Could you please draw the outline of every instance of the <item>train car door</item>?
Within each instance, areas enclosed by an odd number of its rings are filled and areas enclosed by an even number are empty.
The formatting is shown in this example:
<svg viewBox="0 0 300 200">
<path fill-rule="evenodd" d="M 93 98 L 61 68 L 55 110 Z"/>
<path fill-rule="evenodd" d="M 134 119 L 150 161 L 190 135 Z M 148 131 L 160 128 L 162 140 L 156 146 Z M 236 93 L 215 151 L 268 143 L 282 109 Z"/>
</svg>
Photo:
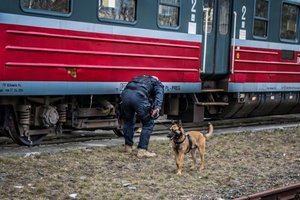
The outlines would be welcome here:
<svg viewBox="0 0 300 200">
<path fill-rule="evenodd" d="M 230 35 L 231 25 L 230 26 L 232 11 L 232 0 L 203 0 L 203 37 L 202 45 L 203 43 L 202 54 L 201 77 L 203 80 L 208 79 L 213 79 L 215 80 L 223 77 L 228 74 L 229 70 L 231 37 Z"/>
</svg>

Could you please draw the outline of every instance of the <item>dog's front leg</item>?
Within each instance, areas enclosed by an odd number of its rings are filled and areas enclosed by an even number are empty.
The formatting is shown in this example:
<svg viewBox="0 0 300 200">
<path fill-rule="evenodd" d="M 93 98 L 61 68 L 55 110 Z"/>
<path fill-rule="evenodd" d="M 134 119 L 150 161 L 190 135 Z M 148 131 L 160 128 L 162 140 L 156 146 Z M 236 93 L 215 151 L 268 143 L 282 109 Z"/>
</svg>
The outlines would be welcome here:
<svg viewBox="0 0 300 200">
<path fill-rule="evenodd" d="M 184 153 L 178 153 L 176 156 L 177 173 L 177 175 L 181 176 L 182 174 L 183 163 L 184 157 Z"/>
</svg>

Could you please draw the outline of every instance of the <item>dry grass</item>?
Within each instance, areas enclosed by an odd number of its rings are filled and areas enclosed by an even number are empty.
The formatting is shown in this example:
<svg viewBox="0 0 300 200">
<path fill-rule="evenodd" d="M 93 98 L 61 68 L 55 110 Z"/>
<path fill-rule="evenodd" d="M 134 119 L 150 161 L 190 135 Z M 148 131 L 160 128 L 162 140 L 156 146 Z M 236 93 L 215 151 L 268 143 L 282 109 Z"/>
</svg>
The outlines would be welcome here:
<svg viewBox="0 0 300 200">
<path fill-rule="evenodd" d="M 98 148 L 71 150 L 53 154 L 43 154 L 32 157 L 0 157 L 0 199 L 70 199 L 69 194 L 77 194 L 76 199 L 182 199 L 229 199 L 256 192 L 295 183 L 300 181 L 300 128 L 295 129 L 281 130 L 270 132 L 258 133 L 229 134 L 211 138 L 207 144 L 206 161 L 206 169 L 202 172 L 189 170 L 190 160 L 190 155 L 187 155 L 182 178 L 176 175 L 176 168 L 173 153 L 168 142 L 151 142 L 150 149 L 156 152 L 159 156 L 154 159 L 139 159 L 133 155 L 127 155 L 123 153 L 124 146 L 106 148 L 100 147 Z"/>
</svg>

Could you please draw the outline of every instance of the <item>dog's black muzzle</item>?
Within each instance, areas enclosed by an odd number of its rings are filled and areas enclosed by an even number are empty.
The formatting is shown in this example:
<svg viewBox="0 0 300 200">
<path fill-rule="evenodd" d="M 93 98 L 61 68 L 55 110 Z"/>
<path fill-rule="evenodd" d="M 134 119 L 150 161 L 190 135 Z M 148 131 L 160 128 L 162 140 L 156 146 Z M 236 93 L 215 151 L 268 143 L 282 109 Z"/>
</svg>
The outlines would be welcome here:
<svg viewBox="0 0 300 200">
<path fill-rule="evenodd" d="M 169 138 L 172 140 L 174 140 L 178 139 L 180 135 L 176 132 L 174 131 L 170 131 L 167 136 Z"/>
<path fill-rule="evenodd" d="M 167 135 L 168 138 L 172 139 L 174 136 L 175 135 L 174 132 L 170 131 Z"/>
</svg>

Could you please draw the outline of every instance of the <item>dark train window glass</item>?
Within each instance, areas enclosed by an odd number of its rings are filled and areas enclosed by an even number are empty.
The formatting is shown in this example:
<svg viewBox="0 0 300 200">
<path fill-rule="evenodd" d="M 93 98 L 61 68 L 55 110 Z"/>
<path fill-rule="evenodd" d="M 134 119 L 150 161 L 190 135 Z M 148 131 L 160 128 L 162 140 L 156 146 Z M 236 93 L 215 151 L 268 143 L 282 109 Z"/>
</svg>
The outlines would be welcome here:
<svg viewBox="0 0 300 200">
<path fill-rule="evenodd" d="M 30 10 L 35 11 L 44 11 L 61 14 L 69 14 L 71 11 L 70 7 L 71 3 L 71 0 L 21 0 L 21 4 L 22 8 L 28 11 Z"/>
<path fill-rule="evenodd" d="M 229 19 L 229 0 L 224 0 L 220 2 L 220 12 L 219 16 L 220 14 L 219 26 L 219 30 L 220 34 L 225 35 L 228 33 Z"/>
<path fill-rule="evenodd" d="M 129 22 L 135 22 L 136 20 L 136 0 L 99 0 L 99 8 L 98 17 L 104 19 L 108 19 L 120 21 Z"/>
<path fill-rule="evenodd" d="M 175 27 L 179 26 L 179 18 L 180 4 L 179 0 L 160 0 L 158 18 L 158 23 L 160 26 Z"/>
<path fill-rule="evenodd" d="M 280 37 L 283 39 L 292 40 L 296 40 L 297 38 L 297 32 L 298 16 L 299 10 L 297 6 L 287 4 L 283 4 L 282 11 L 281 24 L 281 28 Z"/>
<path fill-rule="evenodd" d="M 255 16 L 257 17 L 268 18 L 268 1 L 264 0 L 256 0 L 256 5 Z"/>
<path fill-rule="evenodd" d="M 256 36 L 263 37 L 267 37 L 267 32 L 268 22 L 264 20 L 255 19 L 254 24 L 254 35 Z"/>
<path fill-rule="evenodd" d="M 203 4 L 204 4 L 203 21 L 203 32 L 205 32 L 206 28 L 206 22 L 207 24 L 207 33 L 211 33 L 213 27 L 213 23 L 214 7 L 214 0 L 204 0 Z"/>
<path fill-rule="evenodd" d="M 256 36 L 265 38 L 267 37 L 268 27 L 268 20 L 269 8 L 269 4 L 268 0 L 256 0 L 255 11 L 254 22 L 254 26 L 253 35 Z"/>
</svg>

